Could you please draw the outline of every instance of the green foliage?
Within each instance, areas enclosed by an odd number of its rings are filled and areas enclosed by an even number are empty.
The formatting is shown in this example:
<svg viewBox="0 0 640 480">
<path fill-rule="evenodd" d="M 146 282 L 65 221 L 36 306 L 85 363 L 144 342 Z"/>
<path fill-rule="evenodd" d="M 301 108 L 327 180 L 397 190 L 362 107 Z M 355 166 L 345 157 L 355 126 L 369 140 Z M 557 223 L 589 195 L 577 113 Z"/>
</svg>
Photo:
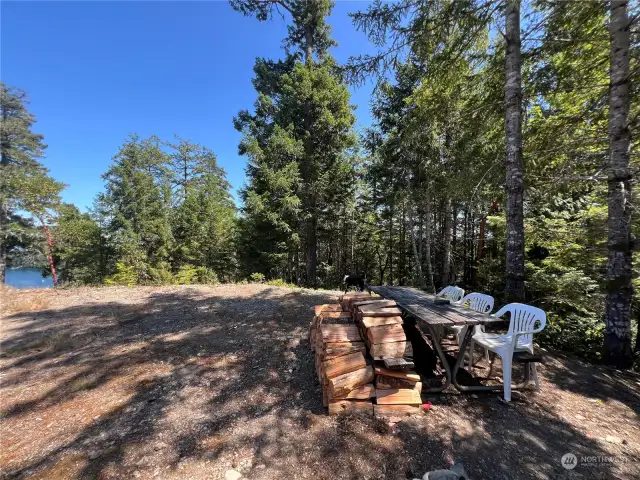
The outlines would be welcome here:
<svg viewBox="0 0 640 480">
<path fill-rule="evenodd" d="M 191 265 L 183 265 L 173 277 L 173 283 L 178 285 L 199 284 L 215 284 L 219 282 L 216 274 L 213 270 L 203 266 L 195 267 Z"/>
<path fill-rule="evenodd" d="M 65 283 L 84 284 L 97 284 L 102 282 L 106 273 L 106 264 L 109 253 L 103 233 L 99 225 L 90 214 L 82 213 L 73 205 L 65 204 L 60 207 L 57 223 L 53 230 L 56 241 L 56 245 L 54 257 L 55 263 L 59 270 L 60 280 Z"/>
<path fill-rule="evenodd" d="M 336 63 L 328 56 L 317 63 L 304 64 L 291 58 L 276 63 L 259 59 L 254 68 L 256 75 L 254 82 L 259 95 L 255 105 L 255 113 L 241 112 L 235 120 L 235 127 L 244 134 L 238 151 L 248 156 L 247 185 L 241 192 L 243 203 L 243 218 L 239 225 L 239 256 L 242 261 L 241 270 L 245 273 L 259 271 L 267 277 L 296 278 L 296 274 L 304 267 L 308 283 L 315 283 L 319 235 L 332 227 L 333 213 L 353 195 L 353 158 L 347 150 L 355 146 L 355 137 L 352 131 L 354 120 L 348 90 L 336 74 Z"/>
<path fill-rule="evenodd" d="M 268 282 L 265 283 L 270 286 L 288 288 L 293 289 L 298 288 L 296 284 L 280 279 L 274 279 L 266 281 Z"/>
<path fill-rule="evenodd" d="M 250 279 L 252 283 L 264 283 L 265 279 L 265 278 L 264 274 L 260 273 L 253 273 L 250 275 Z"/>
<path fill-rule="evenodd" d="M 118 285 L 125 286 L 135 286 L 138 282 L 138 275 L 133 266 L 129 266 L 119 262 L 115 266 L 115 273 L 112 274 L 106 277 L 104 281 L 105 285 L 112 286 Z"/>
<path fill-rule="evenodd" d="M 173 282 L 178 285 L 186 285 L 196 283 L 197 277 L 197 271 L 195 266 L 189 265 L 183 265 L 173 277 Z"/>
<path fill-rule="evenodd" d="M 65 186 L 50 177 L 47 170 L 38 160 L 44 153 L 45 147 L 42 136 L 31 131 L 36 118 L 25 108 L 28 102 L 24 92 L 11 88 L 0 82 L 0 168 L 0 282 L 4 281 L 7 256 L 13 254 L 14 260 L 19 257 L 26 251 L 40 252 L 43 257 L 50 254 L 50 248 L 45 241 L 44 231 L 53 221 L 60 203 L 59 194 Z M 29 226 L 34 222 L 24 218 L 25 214 L 35 219 L 42 230 L 32 230 Z"/>
<path fill-rule="evenodd" d="M 165 284 L 175 282 L 182 284 L 217 281 L 217 272 L 230 281 L 235 275 L 235 209 L 224 170 L 218 166 L 215 154 L 206 148 L 181 139 L 176 144 L 165 144 L 155 137 L 142 140 L 133 135 L 121 148 L 108 172 L 104 175 L 107 190 L 98 198 L 97 215 L 104 220 L 104 231 L 109 257 L 105 263 L 112 270 L 119 262 L 132 270 L 139 284 Z"/>
</svg>

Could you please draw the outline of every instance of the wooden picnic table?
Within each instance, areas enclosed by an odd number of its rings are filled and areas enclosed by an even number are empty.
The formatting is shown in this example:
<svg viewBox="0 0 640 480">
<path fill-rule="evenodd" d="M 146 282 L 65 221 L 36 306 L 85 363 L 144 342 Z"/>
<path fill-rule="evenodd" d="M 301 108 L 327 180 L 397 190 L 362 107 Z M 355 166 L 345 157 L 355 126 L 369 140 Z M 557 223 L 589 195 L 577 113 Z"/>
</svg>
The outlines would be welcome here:
<svg viewBox="0 0 640 480">
<path fill-rule="evenodd" d="M 458 384 L 457 374 L 464 361 L 465 351 L 473 334 L 474 326 L 503 321 L 487 314 L 480 313 L 464 307 L 451 304 L 436 303 L 436 296 L 411 287 L 383 286 L 369 286 L 370 290 L 384 298 L 394 300 L 404 312 L 417 320 L 418 326 L 426 327 L 428 333 L 431 337 L 432 343 L 445 372 L 445 382 L 440 386 L 424 389 L 425 392 L 435 393 L 443 391 L 451 384 L 462 392 L 485 391 L 498 391 L 503 390 L 504 386 L 495 386 L 477 385 L 471 386 Z M 436 330 L 449 326 L 462 326 L 465 333 L 452 371 L 439 342 L 439 336 Z M 512 388 L 521 388 L 530 382 L 529 368 L 525 368 L 525 380 Z"/>
</svg>

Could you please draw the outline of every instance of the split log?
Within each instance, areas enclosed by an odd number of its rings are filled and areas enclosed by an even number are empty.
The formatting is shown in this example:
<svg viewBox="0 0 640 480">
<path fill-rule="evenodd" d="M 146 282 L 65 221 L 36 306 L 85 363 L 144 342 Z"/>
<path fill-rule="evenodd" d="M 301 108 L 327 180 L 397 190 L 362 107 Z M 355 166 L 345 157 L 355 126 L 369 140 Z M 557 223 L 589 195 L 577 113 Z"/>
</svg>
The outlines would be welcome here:
<svg viewBox="0 0 640 480">
<path fill-rule="evenodd" d="M 387 316 L 401 316 L 401 310 L 396 307 L 378 307 L 374 305 L 365 305 L 358 308 L 358 312 L 364 316 L 380 317 Z"/>
<path fill-rule="evenodd" d="M 382 389 L 376 388 L 376 403 L 379 405 L 421 405 L 421 400 L 420 393 L 415 389 Z"/>
<path fill-rule="evenodd" d="M 376 388 L 384 390 L 395 389 L 415 389 L 421 392 L 422 388 L 422 382 L 414 382 L 404 379 L 390 377 L 382 375 L 376 375 Z"/>
<path fill-rule="evenodd" d="M 353 390 L 347 394 L 340 397 L 329 397 L 330 401 L 347 400 L 364 400 L 369 399 L 375 397 L 375 387 L 371 384 L 365 384 Z"/>
<path fill-rule="evenodd" d="M 374 405 L 374 415 L 384 417 L 405 416 L 416 414 L 420 414 L 421 410 L 421 406 L 411 405 Z"/>
<path fill-rule="evenodd" d="M 331 319 L 340 319 L 347 320 L 352 318 L 352 313 L 345 311 L 325 311 L 317 315 L 320 319 L 324 320 Z"/>
<path fill-rule="evenodd" d="M 420 375 L 413 371 L 398 371 L 390 370 L 383 368 L 379 367 L 375 367 L 375 374 L 383 376 L 396 378 L 403 379 L 413 382 L 417 382 L 421 380 Z"/>
<path fill-rule="evenodd" d="M 327 360 L 323 362 L 323 374 L 329 379 L 366 367 L 366 361 L 364 355 L 360 352 L 354 353 Z"/>
<path fill-rule="evenodd" d="M 314 308 L 314 312 L 316 316 L 320 315 L 323 312 L 339 312 L 342 310 L 341 306 L 338 302 L 337 304 L 328 304 L 316 305 Z"/>
<path fill-rule="evenodd" d="M 408 342 L 396 342 L 392 343 L 384 343 L 371 345 L 369 349 L 371 356 L 376 360 L 382 360 L 386 358 L 394 358 L 413 355 L 412 345 Z"/>
<path fill-rule="evenodd" d="M 370 305 L 375 306 L 380 308 L 385 307 L 394 307 L 398 304 L 393 300 L 375 299 L 371 299 L 361 300 L 359 299 L 351 302 L 351 311 L 356 310 L 360 307 L 366 305 Z"/>
<path fill-rule="evenodd" d="M 347 294 L 340 297 L 339 301 L 341 305 L 343 310 L 347 311 L 351 310 L 351 303 L 359 300 L 372 299 L 378 299 L 381 297 L 374 295 L 370 295 L 367 293 L 357 293 L 353 294 Z"/>
<path fill-rule="evenodd" d="M 360 386 L 372 382 L 374 378 L 374 372 L 373 367 L 367 365 L 367 367 L 332 378 L 328 380 L 330 392 L 333 398 L 343 396 Z"/>
<path fill-rule="evenodd" d="M 406 341 L 406 336 L 402 326 L 398 324 L 390 324 L 392 325 L 387 325 L 372 327 L 367 329 L 367 337 L 372 344 L 377 344 L 397 342 L 402 342 Z"/>
<path fill-rule="evenodd" d="M 403 320 L 400 316 L 380 317 L 374 317 L 364 316 L 360 319 L 360 323 L 366 328 L 368 328 L 393 324 L 403 324 Z"/>
<path fill-rule="evenodd" d="M 342 412 L 360 413 L 369 415 L 373 415 L 373 404 L 369 401 L 345 400 L 340 400 L 338 401 L 329 403 L 329 415 L 336 415 Z"/>
<path fill-rule="evenodd" d="M 320 328 L 322 341 L 326 343 L 349 342 L 362 341 L 357 325 L 322 325 Z"/>
<path fill-rule="evenodd" d="M 357 341 L 334 342 L 329 342 L 323 343 L 325 350 L 336 349 L 346 348 L 359 347 L 364 347 L 364 344 L 361 338 Z"/>
<path fill-rule="evenodd" d="M 364 355 L 366 354 L 366 350 L 363 344 L 361 345 L 355 345 L 350 347 L 325 349 L 325 350 L 319 353 L 319 360 L 328 360 L 350 354 L 360 352 Z"/>
</svg>

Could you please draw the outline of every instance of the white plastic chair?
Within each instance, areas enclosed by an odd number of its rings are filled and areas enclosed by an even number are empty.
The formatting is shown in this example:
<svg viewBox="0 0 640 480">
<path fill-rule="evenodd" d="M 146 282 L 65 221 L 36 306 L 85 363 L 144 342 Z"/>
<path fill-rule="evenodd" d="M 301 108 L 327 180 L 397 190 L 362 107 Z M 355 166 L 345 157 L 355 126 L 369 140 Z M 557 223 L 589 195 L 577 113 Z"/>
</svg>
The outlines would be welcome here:
<svg viewBox="0 0 640 480">
<path fill-rule="evenodd" d="M 494 298 L 490 295 L 474 292 L 463 297 L 461 301 L 456 303 L 458 306 L 468 306 L 472 310 L 482 313 L 487 314 L 493 310 L 494 304 Z M 466 326 L 453 326 L 446 329 L 455 332 L 457 344 L 460 345 L 466 333 Z M 470 346 L 469 355 L 469 371 L 471 371 L 473 363 L 473 341 Z M 483 327 L 478 325 L 474 327 L 474 334 L 485 331 Z M 485 350 L 485 357 L 488 362 L 488 351 Z"/>
<path fill-rule="evenodd" d="M 447 299 L 453 304 L 460 301 L 464 295 L 464 289 L 454 286 L 448 286 L 444 288 L 437 294 L 435 296 Z M 437 339 L 438 343 L 443 336 L 444 332 L 444 326 L 435 326 L 434 329 Z"/>
<path fill-rule="evenodd" d="M 448 299 L 452 302 L 459 302 L 464 295 L 464 289 L 454 286 L 447 286 L 439 292 L 436 296 Z"/>
<path fill-rule="evenodd" d="M 500 356 L 502 360 L 504 395 L 506 401 L 511 401 L 511 381 L 513 354 L 517 351 L 525 351 L 533 354 L 533 335 L 543 330 L 546 325 L 546 315 L 544 311 L 535 307 L 519 303 L 511 303 L 501 308 L 493 317 L 500 317 L 510 312 L 510 320 L 508 332 L 504 334 L 494 334 L 482 332 L 474 332 L 470 347 L 472 353 L 474 345 L 478 345 Z M 529 363 L 528 365 L 535 382 L 536 390 L 540 389 L 539 381 L 535 363 Z M 535 326 L 539 321 L 539 326 Z"/>
</svg>

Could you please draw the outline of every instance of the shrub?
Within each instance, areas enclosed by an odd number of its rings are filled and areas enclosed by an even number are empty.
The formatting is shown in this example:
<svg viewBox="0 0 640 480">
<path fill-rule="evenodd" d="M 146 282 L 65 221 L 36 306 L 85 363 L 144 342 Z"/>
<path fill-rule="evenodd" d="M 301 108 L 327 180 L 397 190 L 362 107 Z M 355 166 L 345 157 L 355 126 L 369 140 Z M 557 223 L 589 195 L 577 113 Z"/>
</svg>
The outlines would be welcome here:
<svg viewBox="0 0 640 480">
<path fill-rule="evenodd" d="M 253 273 L 250 275 L 250 279 L 252 283 L 264 283 L 265 279 L 265 278 L 264 274 L 260 273 Z"/>
<path fill-rule="evenodd" d="M 133 286 L 137 284 L 138 277 L 133 266 L 125 265 L 124 263 L 118 262 L 116 265 L 116 272 L 113 274 L 105 278 L 104 283 L 110 286 L 116 285 L 129 286 Z"/>
<path fill-rule="evenodd" d="M 189 265 L 183 265 L 173 277 L 173 283 L 177 285 L 186 285 L 190 284 L 197 283 L 198 272 L 195 266 Z"/>
<path fill-rule="evenodd" d="M 206 284 L 218 284 L 218 279 L 217 275 L 215 271 L 209 268 L 202 266 L 196 268 L 196 275 L 197 283 Z"/>
<path fill-rule="evenodd" d="M 266 281 L 267 285 L 278 287 L 291 288 L 297 288 L 296 284 L 286 282 L 285 280 L 281 279 L 275 279 Z"/>
</svg>

